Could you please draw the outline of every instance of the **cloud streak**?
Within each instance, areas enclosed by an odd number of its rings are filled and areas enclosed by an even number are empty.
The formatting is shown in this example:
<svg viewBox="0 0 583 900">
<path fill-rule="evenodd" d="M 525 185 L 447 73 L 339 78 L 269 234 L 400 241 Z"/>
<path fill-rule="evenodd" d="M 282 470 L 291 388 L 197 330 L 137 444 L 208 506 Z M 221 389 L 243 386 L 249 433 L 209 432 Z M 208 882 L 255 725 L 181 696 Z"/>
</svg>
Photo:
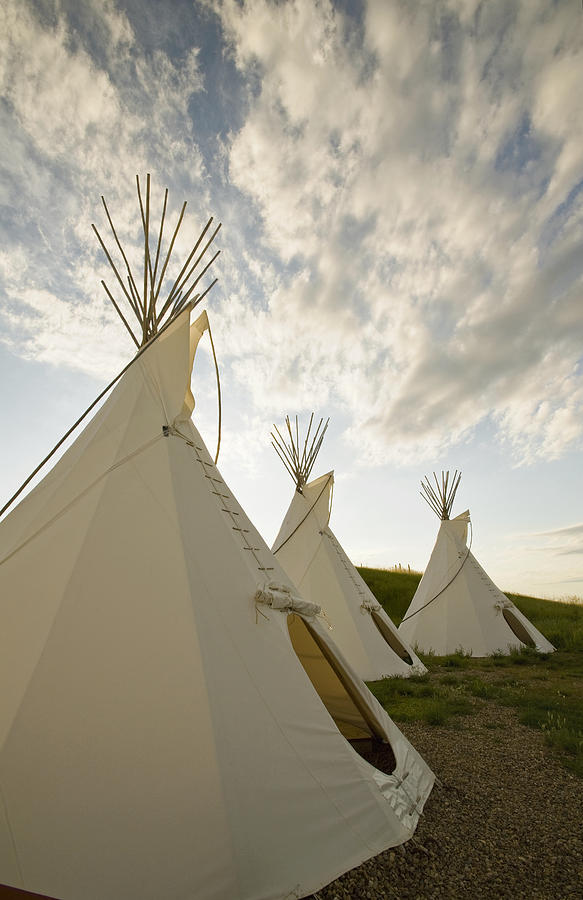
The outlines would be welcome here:
<svg viewBox="0 0 583 900">
<path fill-rule="evenodd" d="M 535 545 L 530 545 L 529 549 L 539 553 L 549 554 L 556 557 L 567 556 L 583 556 L 583 524 L 571 525 L 549 531 L 532 533 L 528 536 L 535 539 Z"/>
</svg>

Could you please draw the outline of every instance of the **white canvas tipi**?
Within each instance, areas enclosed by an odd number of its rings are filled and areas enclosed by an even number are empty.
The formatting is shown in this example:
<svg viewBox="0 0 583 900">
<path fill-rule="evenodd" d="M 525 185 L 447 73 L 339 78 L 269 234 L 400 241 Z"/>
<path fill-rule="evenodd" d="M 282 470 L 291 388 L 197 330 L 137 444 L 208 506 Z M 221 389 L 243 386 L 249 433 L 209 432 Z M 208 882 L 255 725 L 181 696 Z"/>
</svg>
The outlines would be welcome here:
<svg viewBox="0 0 583 900">
<path fill-rule="evenodd" d="M 469 511 L 465 511 L 453 519 L 449 517 L 461 475 L 456 471 L 450 482 L 449 472 L 441 474 L 441 481 L 434 475 L 435 487 L 427 478 L 422 482 L 423 496 L 441 520 L 438 536 L 427 567 L 409 607 L 399 627 L 399 632 L 403 638 L 424 651 L 444 655 L 462 650 L 480 658 L 495 652 L 509 653 L 511 649 L 529 646 L 543 652 L 552 652 L 554 647 L 495 585 L 470 551 L 468 540 Z"/>
<path fill-rule="evenodd" d="M 318 607 L 302 600 L 225 483 L 191 419 L 194 404 L 189 381 L 197 345 L 208 324 L 205 312 L 190 325 L 190 312 L 197 300 L 185 283 L 173 294 L 188 298 L 164 319 L 155 309 L 159 284 L 146 246 L 146 290 L 134 309 L 142 332 L 136 357 L 95 417 L 48 474 L 0 525 L 0 882 L 60 900 L 276 900 L 303 897 L 369 857 L 410 837 L 434 780 L 431 772 L 344 660 L 318 618 Z M 348 740 L 375 738 L 395 757 L 387 775 L 366 762 Z"/>
<path fill-rule="evenodd" d="M 328 424 L 321 419 L 310 441 L 313 420 L 312 413 L 303 445 L 300 437 L 297 416 L 294 427 L 286 417 L 286 437 L 275 427 L 273 445 L 297 487 L 272 549 L 278 560 L 305 598 L 321 605 L 331 627 L 333 639 L 360 677 L 367 681 L 395 675 L 403 676 L 426 671 L 424 666 L 410 646 L 399 635 L 396 627 L 372 593 L 346 554 L 329 526 L 334 476 L 332 471 L 308 483 L 309 476 L 320 448 Z"/>
</svg>

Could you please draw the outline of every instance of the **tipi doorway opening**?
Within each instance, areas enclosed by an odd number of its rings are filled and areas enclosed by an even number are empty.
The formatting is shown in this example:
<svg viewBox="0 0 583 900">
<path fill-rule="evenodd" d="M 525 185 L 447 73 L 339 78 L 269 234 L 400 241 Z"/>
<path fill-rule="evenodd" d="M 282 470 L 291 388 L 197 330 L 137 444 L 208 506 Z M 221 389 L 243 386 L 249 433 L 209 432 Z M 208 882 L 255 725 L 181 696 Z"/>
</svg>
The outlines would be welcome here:
<svg viewBox="0 0 583 900">
<path fill-rule="evenodd" d="M 517 617 L 512 609 L 506 608 L 502 608 L 503 616 L 506 622 L 520 642 L 534 649 L 536 646 L 535 642 L 522 622 Z"/>
<path fill-rule="evenodd" d="M 376 610 L 371 610 L 371 616 L 372 620 L 376 626 L 381 635 L 394 652 L 405 662 L 409 665 L 413 665 L 413 661 L 407 649 L 396 634 L 392 632 L 382 617 Z"/>
<path fill-rule="evenodd" d="M 319 634 L 305 618 L 293 613 L 288 615 L 287 622 L 292 645 L 311 682 L 339 730 L 361 756 L 387 774 L 392 774 L 396 766 L 396 760 L 393 753 L 372 713 L 363 700 L 358 684 L 336 656 L 333 645 L 328 643 L 323 635 Z"/>
</svg>

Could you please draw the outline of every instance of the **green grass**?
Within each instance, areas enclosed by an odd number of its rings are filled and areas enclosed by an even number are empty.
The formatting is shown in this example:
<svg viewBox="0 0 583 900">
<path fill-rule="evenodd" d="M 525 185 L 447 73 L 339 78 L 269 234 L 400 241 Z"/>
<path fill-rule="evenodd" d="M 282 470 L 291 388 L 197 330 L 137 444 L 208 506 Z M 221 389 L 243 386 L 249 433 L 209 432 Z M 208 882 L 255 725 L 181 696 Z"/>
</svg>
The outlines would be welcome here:
<svg viewBox="0 0 583 900">
<path fill-rule="evenodd" d="M 395 721 L 422 721 L 432 725 L 459 725 L 459 716 L 470 716 L 488 702 L 515 709 L 518 721 L 543 733 L 546 743 L 554 749 L 565 766 L 583 778 L 583 651 L 559 651 L 546 656 L 532 657 L 526 653 L 505 657 L 506 665 L 502 669 L 497 665 L 499 658 L 472 659 L 460 656 L 463 666 L 451 668 L 448 664 L 453 657 L 429 657 L 424 660 L 430 672 L 413 678 L 391 678 L 371 683 L 370 689 Z M 473 727 L 471 719 L 466 727 Z"/>
<path fill-rule="evenodd" d="M 394 621 L 398 624 L 404 616 L 421 578 L 420 573 L 402 573 L 381 569 L 358 567 L 359 572 L 377 599 Z"/>
<path fill-rule="evenodd" d="M 429 672 L 409 679 L 393 678 L 371 683 L 371 690 L 396 721 L 422 721 L 428 724 L 461 727 L 465 715 L 465 727 L 472 728 L 472 714 L 488 703 L 515 709 L 518 721 L 542 733 L 545 740 L 565 766 L 583 778 L 583 603 L 559 602 L 509 594 L 514 603 L 557 648 L 557 653 L 540 654 L 529 648 L 514 651 L 507 655 L 497 653 L 485 658 L 475 658 L 461 651 L 441 658 L 432 654 L 420 655 Z M 361 568 L 360 573 L 389 615 L 398 624 L 405 613 L 421 575 Z M 485 727 L 499 727 L 490 722 Z"/>
<path fill-rule="evenodd" d="M 426 674 L 407 678 L 387 678 L 369 685 L 379 701 L 390 713 L 391 717 L 396 721 L 412 721 L 419 720 L 435 725 L 449 724 L 452 717 L 471 714 L 473 707 L 471 701 L 460 692 L 431 679 L 430 674 Z"/>
<path fill-rule="evenodd" d="M 514 594 L 507 595 L 527 617 L 547 638 L 558 649 L 572 650 L 583 647 L 583 604 L 575 602 L 567 602 L 551 601 Z"/>
<path fill-rule="evenodd" d="M 527 617 L 551 642 L 556 648 L 568 650 L 583 649 L 583 603 L 551 601 L 527 596 L 508 593 L 507 595 Z M 358 571 L 392 620 L 398 625 L 403 618 L 420 581 L 421 573 L 404 573 L 383 569 L 359 567 Z"/>
</svg>

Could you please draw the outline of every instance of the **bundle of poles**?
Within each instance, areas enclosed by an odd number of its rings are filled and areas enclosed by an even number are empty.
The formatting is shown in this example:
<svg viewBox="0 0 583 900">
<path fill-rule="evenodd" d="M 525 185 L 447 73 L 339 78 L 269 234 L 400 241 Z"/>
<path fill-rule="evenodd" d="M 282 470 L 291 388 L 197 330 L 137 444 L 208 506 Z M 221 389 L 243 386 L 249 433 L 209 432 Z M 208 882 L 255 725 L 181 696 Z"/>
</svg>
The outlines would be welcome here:
<svg viewBox="0 0 583 900">
<path fill-rule="evenodd" d="M 189 303 L 193 307 L 201 301 L 216 283 L 217 278 L 200 294 L 194 294 L 195 288 L 221 251 L 216 252 L 200 272 L 195 271 L 221 228 L 220 222 L 205 240 L 213 221 L 213 216 L 208 220 L 164 300 L 160 302 L 160 295 L 177 236 L 183 220 L 187 202 L 184 202 L 166 253 L 162 260 L 161 253 L 168 198 L 168 188 L 166 188 L 160 225 L 157 237 L 151 242 L 150 173 L 146 177 L 145 197 L 143 197 L 139 176 L 136 176 L 137 189 L 144 239 L 143 291 L 140 292 L 115 228 L 104 197 L 101 198 L 111 230 L 125 267 L 125 280 L 121 274 L 96 227 L 92 227 L 115 275 L 124 297 L 138 323 L 137 335 L 133 330 L 118 303 L 104 281 L 101 282 L 109 299 L 118 313 L 137 348 L 141 348 L 164 327 L 179 315 Z M 153 262 L 151 250 L 155 245 L 155 253 Z"/>
<path fill-rule="evenodd" d="M 213 216 L 208 220 L 163 303 L 159 304 L 160 294 L 177 236 L 183 220 L 187 202 L 184 202 L 166 254 L 161 264 L 161 251 L 169 190 L 166 187 L 160 227 L 155 241 L 156 251 L 153 266 L 150 251 L 150 174 L 146 175 L 145 204 L 143 200 L 139 176 L 135 176 L 144 237 L 144 257 L 143 294 L 139 293 L 136 282 L 112 221 L 105 199 L 101 198 L 112 233 L 125 265 L 127 288 L 96 227 L 92 226 L 128 303 L 139 324 L 138 336 L 134 333 L 116 300 L 103 280 L 102 285 L 132 338 L 138 352 L 99 394 L 30 474 L 0 510 L 0 517 L 5 513 L 26 487 L 98 403 L 120 379 L 129 368 L 144 352 L 149 342 L 157 338 L 188 305 L 192 308 L 201 302 L 217 281 L 216 277 L 202 294 L 193 294 L 195 288 L 220 253 L 218 250 L 200 272 L 195 275 L 195 271 L 220 229 L 220 224 L 215 228 L 199 251 L 213 221 Z M 218 369 L 211 335 L 211 343 L 218 381 Z M 220 392 L 219 388 L 219 447 L 220 443 Z"/>
<path fill-rule="evenodd" d="M 312 411 L 303 445 L 304 450 L 300 451 L 301 441 L 297 414 L 295 418 L 295 434 L 289 416 L 286 416 L 285 423 L 288 433 L 285 438 L 274 424 L 275 434 L 271 432 L 272 444 L 287 470 L 296 484 L 296 489 L 300 492 L 307 481 L 319 451 L 330 420 L 321 418 L 309 444 L 314 417 L 314 413 Z"/>
<path fill-rule="evenodd" d="M 450 472 L 441 471 L 441 482 L 433 471 L 433 476 L 435 483 L 435 488 L 426 475 L 421 484 L 422 491 L 419 493 L 440 519 L 445 520 L 449 519 L 455 496 L 461 477 L 461 472 L 455 471 L 450 483 Z"/>
</svg>

